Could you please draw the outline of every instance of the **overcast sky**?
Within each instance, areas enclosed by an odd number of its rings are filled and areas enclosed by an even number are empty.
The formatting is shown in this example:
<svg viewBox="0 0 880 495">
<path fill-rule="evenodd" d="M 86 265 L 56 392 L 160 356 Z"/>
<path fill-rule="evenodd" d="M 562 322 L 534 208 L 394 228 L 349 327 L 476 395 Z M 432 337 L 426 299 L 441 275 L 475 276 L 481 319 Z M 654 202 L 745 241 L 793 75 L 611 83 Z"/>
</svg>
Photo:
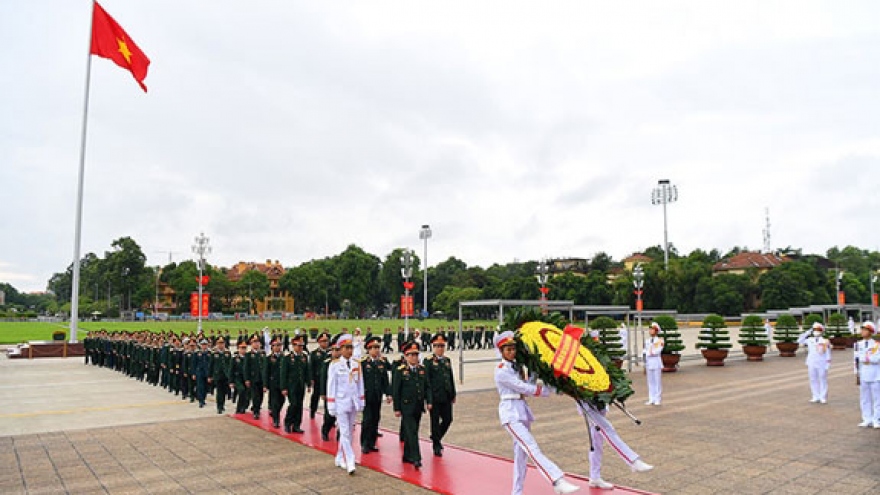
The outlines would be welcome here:
<svg viewBox="0 0 880 495">
<path fill-rule="evenodd" d="M 679 187 L 679 201 L 669 207 L 669 239 L 681 250 L 761 246 L 765 206 L 770 210 L 773 247 L 798 246 L 818 253 L 835 244 L 879 248 L 877 186 L 880 182 L 880 1 L 495 2 L 409 1 L 384 2 L 103 0 L 102 4 L 152 60 L 144 94 L 129 74 L 106 59 L 93 59 L 85 185 L 82 252 L 104 252 L 115 237 L 130 236 L 139 241 L 151 265 L 190 258 L 193 237 L 203 230 L 212 240 L 211 263 L 228 266 L 240 260 L 278 259 L 287 266 L 338 253 L 352 242 L 382 257 L 398 245 L 420 249 L 419 226 L 430 223 L 429 264 L 454 255 L 473 265 L 562 256 L 589 257 L 602 250 L 618 259 L 663 240 L 662 210 L 650 203 L 658 179 L 669 179 Z M 0 279 L 26 291 L 43 290 L 50 276 L 72 261 L 76 183 L 91 2 L 87 0 L 14 0 L 0 2 Z"/>
</svg>

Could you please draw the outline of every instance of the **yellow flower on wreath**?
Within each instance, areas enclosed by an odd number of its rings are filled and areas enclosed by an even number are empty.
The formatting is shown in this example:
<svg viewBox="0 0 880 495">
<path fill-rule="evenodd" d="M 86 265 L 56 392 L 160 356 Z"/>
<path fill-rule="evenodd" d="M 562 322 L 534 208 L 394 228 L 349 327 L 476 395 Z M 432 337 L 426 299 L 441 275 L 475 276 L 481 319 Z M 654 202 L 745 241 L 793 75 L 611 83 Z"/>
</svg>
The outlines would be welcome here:
<svg viewBox="0 0 880 495">
<path fill-rule="evenodd" d="M 569 377 L 576 386 L 594 392 L 604 392 L 610 389 L 611 383 L 608 373 L 589 349 L 582 344 Z M 562 339 L 563 333 L 560 329 L 550 324 L 542 322 L 530 322 L 523 325 L 519 330 L 520 338 L 528 349 L 537 351 L 542 361 L 550 367 L 557 349 Z"/>
</svg>

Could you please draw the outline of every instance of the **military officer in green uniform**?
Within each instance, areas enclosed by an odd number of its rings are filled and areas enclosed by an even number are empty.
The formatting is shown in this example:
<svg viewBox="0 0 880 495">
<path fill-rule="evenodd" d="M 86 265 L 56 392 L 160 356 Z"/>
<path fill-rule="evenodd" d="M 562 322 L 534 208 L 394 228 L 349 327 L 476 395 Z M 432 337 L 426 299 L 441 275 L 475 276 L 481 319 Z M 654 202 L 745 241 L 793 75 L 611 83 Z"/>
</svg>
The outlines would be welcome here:
<svg viewBox="0 0 880 495">
<path fill-rule="evenodd" d="M 329 344 L 331 336 L 326 331 L 318 335 L 317 339 L 319 347 L 311 352 L 309 357 L 311 386 L 312 390 L 309 403 L 310 418 L 314 419 L 318 408 L 322 391 L 320 387 L 321 371 L 324 365 L 324 361 L 329 357 Z"/>
<path fill-rule="evenodd" d="M 201 349 L 195 352 L 192 358 L 192 364 L 191 373 L 196 379 L 196 399 L 198 399 L 200 408 L 205 406 L 208 382 L 211 374 L 211 353 L 208 347 L 209 343 L 207 339 L 202 339 L 200 342 Z"/>
<path fill-rule="evenodd" d="M 264 387 L 268 394 L 268 405 L 274 428 L 280 428 L 280 413 L 284 403 L 284 398 L 282 392 L 281 367 L 284 356 L 282 355 L 281 350 L 282 345 L 280 339 L 276 339 L 271 342 L 271 353 L 267 358 L 264 366 L 263 379 Z"/>
<path fill-rule="evenodd" d="M 261 350 L 261 346 L 259 338 L 254 338 L 251 343 L 251 350 L 246 361 L 245 374 L 246 380 L 245 385 L 249 391 L 249 395 L 244 396 L 250 398 L 252 405 L 251 409 L 254 419 L 259 419 L 264 396 L 263 368 L 265 367 L 266 359 L 265 353 Z"/>
<path fill-rule="evenodd" d="M 362 452 L 365 454 L 378 451 L 376 443 L 381 415 L 383 397 L 390 402 L 391 398 L 391 390 L 389 377 L 391 366 L 385 358 L 381 356 L 381 347 L 384 339 L 374 335 L 366 340 L 365 345 L 367 356 L 362 360 L 361 365 L 363 372 L 365 391 L 365 407 L 363 413 L 360 440 Z M 385 335 L 390 335 L 390 331 Z"/>
<path fill-rule="evenodd" d="M 426 406 L 430 411 L 432 400 L 425 368 L 419 362 L 419 343 L 411 342 L 404 345 L 405 362 L 396 369 L 393 379 L 392 386 L 393 407 L 395 412 L 395 416 L 401 418 L 401 434 L 404 445 L 403 462 L 412 464 L 417 470 L 422 465 L 418 434 L 420 420 Z"/>
<path fill-rule="evenodd" d="M 304 400 L 306 392 L 311 390 L 311 380 L 309 356 L 304 350 L 304 339 L 302 334 L 292 336 L 290 340 L 293 351 L 282 360 L 281 371 L 282 394 L 287 397 L 288 406 L 284 422 L 285 432 L 290 433 L 303 433 L 301 426 Z"/>
<path fill-rule="evenodd" d="M 247 343 L 241 339 L 237 345 L 238 349 L 238 353 L 231 357 L 229 374 L 230 384 L 234 391 L 233 397 L 237 397 L 236 404 L 236 414 L 244 414 L 249 403 L 248 398 L 247 389 L 245 385 L 246 375 Z"/>
<path fill-rule="evenodd" d="M 430 417 L 431 423 L 431 437 L 434 455 L 440 457 L 443 449 L 442 440 L 449 428 L 453 420 L 453 407 L 456 397 L 456 391 L 451 360 L 445 356 L 447 342 L 443 334 L 438 333 L 432 338 L 431 343 L 433 351 L 432 355 L 424 359 L 423 364 L 426 370 L 431 397 Z"/>
<path fill-rule="evenodd" d="M 232 357 L 226 346 L 226 342 L 224 337 L 218 337 L 212 361 L 212 373 L 211 380 L 215 387 L 216 392 L 215 394 L 218 414 L 222 414 L 225 410 L 225 402 L 229 391 L 232 365 Z"/>
</svg>

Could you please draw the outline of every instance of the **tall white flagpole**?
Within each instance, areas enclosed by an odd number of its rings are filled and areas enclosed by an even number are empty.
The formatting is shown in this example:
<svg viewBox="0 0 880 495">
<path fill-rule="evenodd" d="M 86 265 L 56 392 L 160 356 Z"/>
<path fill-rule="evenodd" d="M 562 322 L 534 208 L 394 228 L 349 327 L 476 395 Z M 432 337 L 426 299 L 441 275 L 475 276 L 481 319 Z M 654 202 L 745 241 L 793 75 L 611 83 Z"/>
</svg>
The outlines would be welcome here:
<svg viewBox="0 0 880 495">
<path fill-rule="evenodd" d="M 79 295 L 80 275 L 80 261 L 82 218 L 85 161 L 90 85 L 91 60 L 92 62 L 91 48 L 94 12 L 94 0 L 90 0 L 92 6 L 90 10 L 89 23 L 89 44 L 87 52 L 87 59 L 84 102 L 81 136 L 81 146 L 79 160 L 79 167 L 75 224 L 75 233 L 71 295 L 71 312 L 69 344 L 78 342 Z"/>
</svg>

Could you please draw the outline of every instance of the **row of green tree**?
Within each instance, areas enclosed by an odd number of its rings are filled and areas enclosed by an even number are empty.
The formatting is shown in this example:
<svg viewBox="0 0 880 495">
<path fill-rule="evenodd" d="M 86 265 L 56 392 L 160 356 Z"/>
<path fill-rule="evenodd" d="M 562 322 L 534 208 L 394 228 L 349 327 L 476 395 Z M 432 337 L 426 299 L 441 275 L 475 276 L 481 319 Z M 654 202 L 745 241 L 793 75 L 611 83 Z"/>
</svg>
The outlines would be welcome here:
<svg viewBox="0 0 880 495">
<path fill-rule="evenodd" d="M 752 268 L 741 274 L 714 274 L 713 265 L 744 250 L 739 247 L 727 252 L 695 250 L 684 256 L 671 246 L 668 270 L 664 266 L 662 249 L 656 245 L 643 252 L 651 260 L 643 264 L 645 276 L 643 297 L 645 309 L 674 309 L 682 313 L 713 313 L 733 315 L 762 310 L 835 303 L 837 270 L 842 271 L 841 287 L 849 303 L 870 303 L 870 279 L 880 265 L 880 253 L 851 246 L 829 249 L 825 256 L 807 255 L 790 248 L 782 252 L 790 260 L 764 273 Z M 359 317 L 396 312 L 402 295 L 401 264 L 402 247 L 380 258 L 352 244 L 335 256 L 312 260 L 287 269 L 279 282 L 279 289 L 294 295 L 297 312 L 333 313 Z M 175 292 L 178 312 L 189 312 L 189 294 L 197 289 L 197 264 L 190 260 L 159 267 L 148 266 L 139 244 L 128 236 L 115 240 L 102 257 L 90 252 L 81 261 L 80 314 L 96 312 L 112 316 L 120 310 L 153 308 L 158 281 L 168 284 Z M 457 314 L 459 301 L 482 299 L 537 299 L 540 295 L 535 261 L 495 264 L 488 267 L 470 266 L 453 256 L 427 269 L 430 311 Z M 605 253 L 598 253 L 577 272 L 553 273 L 548 283 L 550 299 L 593 305 L 635 305 L 632 273 Z M 269 281 L 264 273 L 254 270 L 235 281 L 230 280 L 225 268 L 208 265 L 205 273 L 211 277 L 206 289 L 212 294 L 211 312 L 250 312 L 257 302 L 270 295 Z M 7 306 L 48 313 L 68 311 L 72 285 L 72 267 L 53 275 L 48 283 L 49 297 L 22 295 L 7 284 Z M 413 256 L 414 301 L 417 310 L 421 309 L 424 293 L 420 260 Z M 281 301 L 269 301 L 270 309 L 280 308 Z"/>
</svg>

